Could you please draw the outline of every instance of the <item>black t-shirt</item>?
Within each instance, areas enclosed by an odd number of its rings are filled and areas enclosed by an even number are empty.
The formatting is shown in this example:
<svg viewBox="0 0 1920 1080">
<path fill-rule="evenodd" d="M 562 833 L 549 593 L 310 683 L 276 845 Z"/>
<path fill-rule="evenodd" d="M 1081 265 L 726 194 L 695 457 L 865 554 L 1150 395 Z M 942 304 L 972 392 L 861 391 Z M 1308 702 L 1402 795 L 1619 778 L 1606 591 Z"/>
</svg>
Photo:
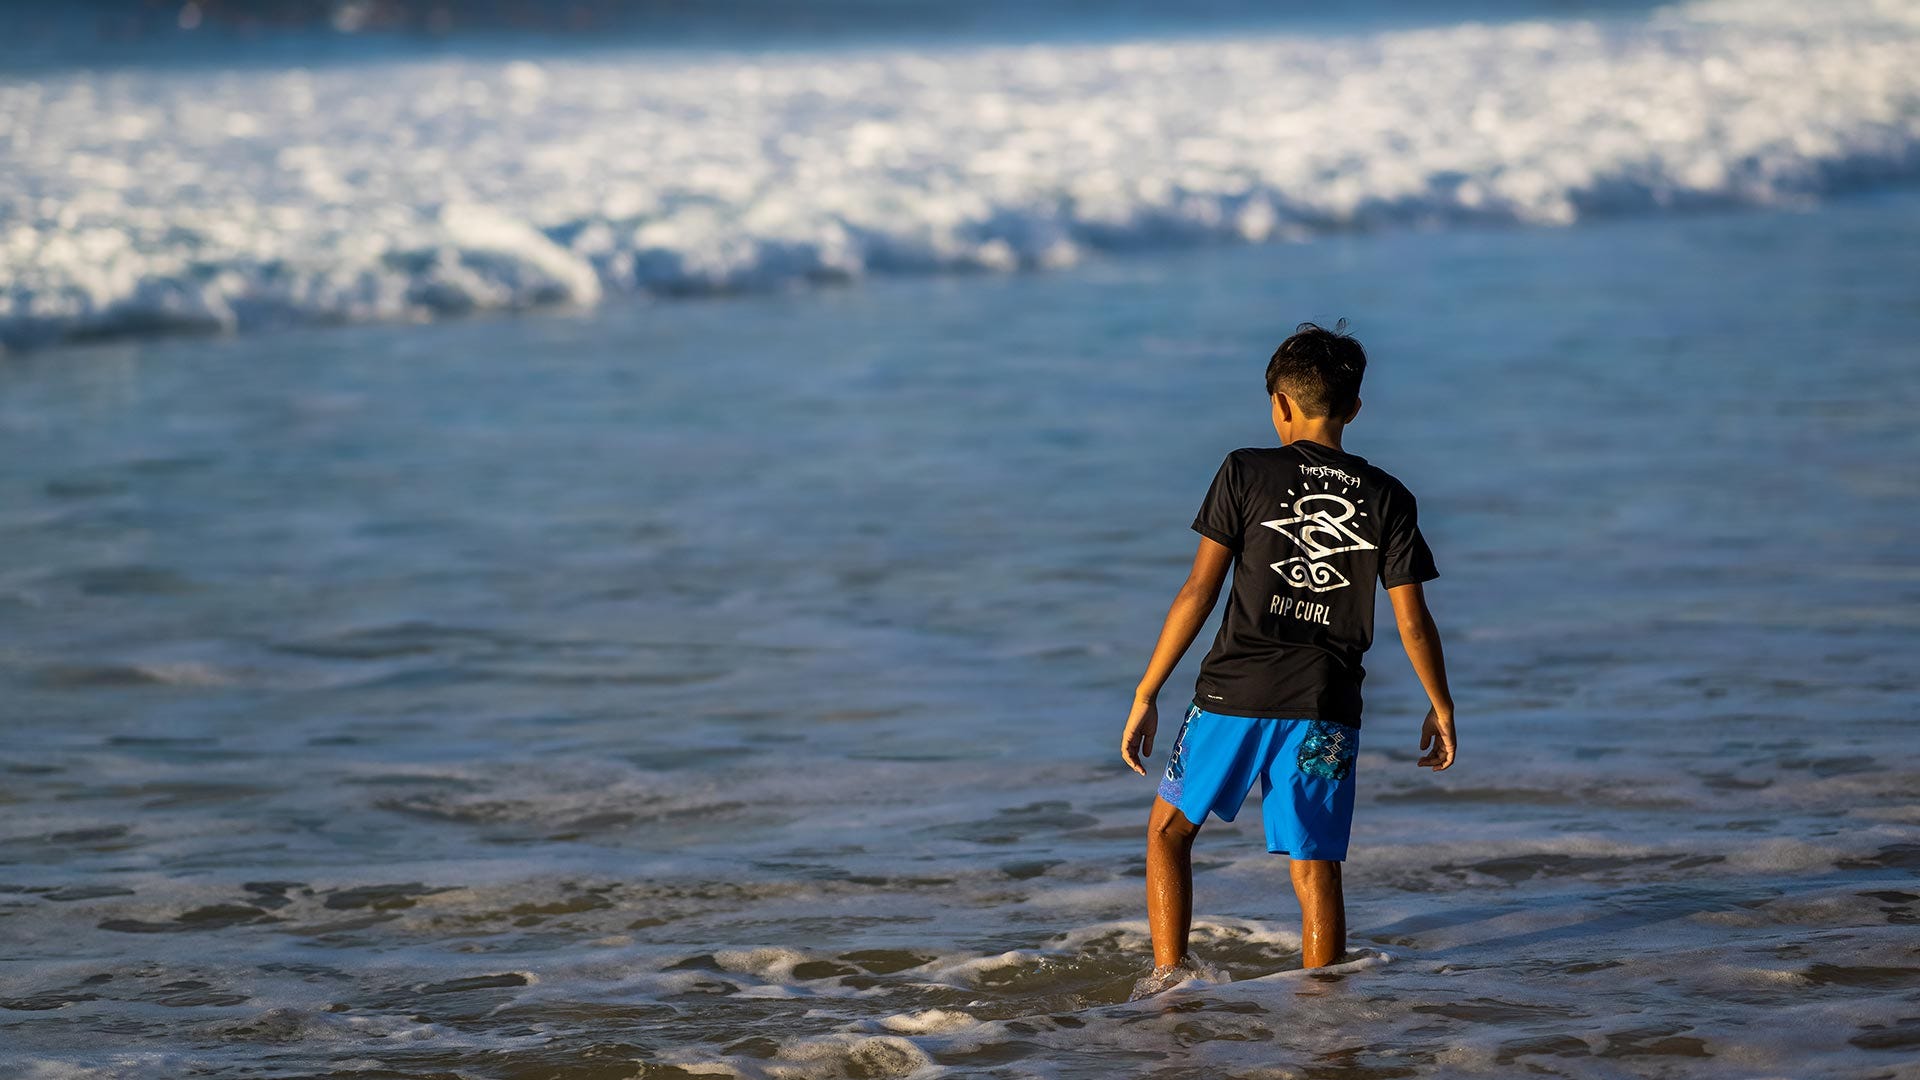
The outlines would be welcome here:
<svg viewBox="0 0 1920 1080">
<path fill-rule="evenodd" d="M 1418 526 L 1415 498 L 1399 481 L 1363 458 L 1310 441 L 1296 441 L 1279 448 L 1242 448 L 1229 454 L 1218 471 L 1191 528 L 1235 551 L 1232 584 L 1218 634 L 1200 669 L 1195 697 L 1202 710 L 1236 716 L 1324 719 L 1358 727 L 1361 721 L 1362 656 L 1372 642 L 1375 577 L 1387 588 L 1434 579 L 1438 573 Z"/>
</svg>

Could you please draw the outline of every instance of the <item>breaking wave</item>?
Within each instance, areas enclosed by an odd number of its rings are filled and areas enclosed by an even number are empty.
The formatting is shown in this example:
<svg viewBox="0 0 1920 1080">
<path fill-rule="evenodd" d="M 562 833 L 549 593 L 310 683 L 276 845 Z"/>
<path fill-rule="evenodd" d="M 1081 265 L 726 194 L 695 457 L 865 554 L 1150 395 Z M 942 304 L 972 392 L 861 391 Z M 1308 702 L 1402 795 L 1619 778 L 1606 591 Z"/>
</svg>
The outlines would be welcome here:
<svg viewBox="0 0 1920 1080">
<path fill-rule="evenodd" d="M 1325 37 L 1273 34 L 1206 40 L 767 53 L 637 51 L 549 60 L 420 59 L 289 69 L 83 71 L 0 84 L 0 344 L 13 347 L 155 331 L 419 318 L 476 310 L 594 304 L 609 296 L 767 289 L 895 272 L 1000 271 L 1070 265 L 1087 253 L 1210 242 L 1269 242 L 1349 229 L 1460 223 L 1568 224 L 1598 215 L 1708 206 L 1799 203 L 1920 173 L 1920 8 L 1860 0 L 1817 5 L 1759 1 L 1696 3 L 1628 19 L 1479 24 Z"/>
</svg>

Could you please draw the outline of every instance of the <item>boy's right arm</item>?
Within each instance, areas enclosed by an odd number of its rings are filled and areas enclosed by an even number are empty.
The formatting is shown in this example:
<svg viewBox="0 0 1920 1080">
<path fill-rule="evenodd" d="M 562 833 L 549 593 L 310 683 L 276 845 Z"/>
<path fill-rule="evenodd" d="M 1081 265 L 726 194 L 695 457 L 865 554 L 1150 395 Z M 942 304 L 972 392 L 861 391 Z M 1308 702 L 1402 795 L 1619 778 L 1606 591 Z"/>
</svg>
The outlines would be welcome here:
<svg viewBox="0 0 1920 1080">
<path fill-rule="evenodd" d="M 1140 759 L 1151 755 L 1157 724 L 1157 695 L 1211 613 L 1234 556 L 1231 549 L 1205 536 L 1200 539 L 1189 575 L 1170 607 L 1148 666 L 1138 686 L 1121 745 L 1123 761 L 1136 772 L 1145 775 Z"/>
<path fill-rule="evenodd" d="M 1440 772 L 1450 766 L 1455 758 L 1456 740 L 1453 703 L 1447 681 L 1439 633 L 1425 601 L 1422 586 L 1417 582 L 1397 586 L 1388 590 L 1403 646 L 1430 700 L 1431 706 L 1422 726 L 1420 747 L 1428 752 L 1415 763 Z"/>
</svg>

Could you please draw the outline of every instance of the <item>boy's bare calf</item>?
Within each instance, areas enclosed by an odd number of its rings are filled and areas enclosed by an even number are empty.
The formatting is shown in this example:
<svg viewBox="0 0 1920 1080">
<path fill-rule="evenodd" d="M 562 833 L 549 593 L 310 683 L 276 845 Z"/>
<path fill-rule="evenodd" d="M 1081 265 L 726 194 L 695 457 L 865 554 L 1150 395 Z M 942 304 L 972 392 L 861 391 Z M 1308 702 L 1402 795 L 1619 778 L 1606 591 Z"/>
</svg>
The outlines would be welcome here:
<svg viewBox="0 0 1920 1080">
<path fill-rule="evenodd" d="M 1302 912 L 1303 966 L 1309 968 L 1325 966 L 1339 962 L 1345 952 L 1346 926 L 1340 862 L 1325 860 L 1296 860 L 1290 861 L 1290 871 L 1295 893 Z"/>
<path fill-rule="evenodd" d="M 1179 963 L 1187 954 L 1192 913 L 1191 849 L 1199 827 L 1189 822 L 1183 813 L 1163 798 L 1156 796 L 1151 808 L 1147 842 L 1147 905 L 1156 967 L 1165 968 Z"/>
</svg>

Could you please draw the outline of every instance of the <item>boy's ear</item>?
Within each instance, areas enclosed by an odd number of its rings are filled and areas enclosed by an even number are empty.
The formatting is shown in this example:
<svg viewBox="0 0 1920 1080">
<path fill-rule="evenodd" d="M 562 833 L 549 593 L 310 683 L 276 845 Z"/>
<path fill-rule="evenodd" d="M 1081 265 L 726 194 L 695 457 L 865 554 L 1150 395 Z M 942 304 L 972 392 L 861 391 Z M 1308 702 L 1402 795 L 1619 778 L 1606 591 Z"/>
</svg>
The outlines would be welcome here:
<svg viewBox="0 0 1920 1080">
<path fill-rule="evenodd" d="M 1282 420 L 1290 422 L 1293 418 L 1293 406 L 1291 401 L 1285 393 L 1273 393 L 1271 399 L 1274 407 L 1278 412 Z"/>
<path fill-rule="evenodd" d="M 1352 409 L 1346 418 L 1345 423 L 1351 423 L 1361 409 L 1362 401 L 1357 395 Z"/>
</svg>

